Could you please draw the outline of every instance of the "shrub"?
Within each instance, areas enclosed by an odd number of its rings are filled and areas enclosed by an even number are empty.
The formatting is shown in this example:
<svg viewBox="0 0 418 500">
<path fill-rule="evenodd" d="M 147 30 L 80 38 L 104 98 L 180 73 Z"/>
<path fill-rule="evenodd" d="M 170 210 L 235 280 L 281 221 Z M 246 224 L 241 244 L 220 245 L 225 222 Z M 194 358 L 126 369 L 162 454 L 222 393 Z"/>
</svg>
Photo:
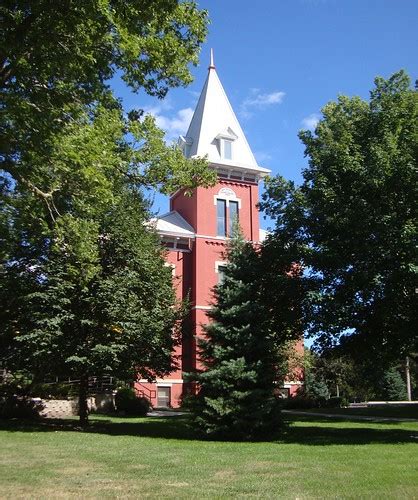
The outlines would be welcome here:
<svg viewBox="0 0 418 500">
<path fill-rule="evenodd" d="M 8 395 L 0 398 L 0 418 L 7 419 L 13 418 L 32 419 L 39 418 L 39 413 L 42 408 L 42 404 L 30 398 L 24 396 Z"/>
<path fill-rule="evenodd" d="M 124 411 L 127 415 L 142 416 L 146 416 L 151 407 L 149 400 L 143 397 L 137 397 L 134 390 L 131 388 L 119 388 L 115 396 L 115 404 L 118 411 Z"/>
<path fill-rule="evenodd" d="M 43 399 L 66 399 L 72 396 L 77 394 L 77 387 L 73 388 L 70 384 L 60 383 L 38 383 L 30 386 L 30 394 L 34 397 L 39 397 Z"/>
<path fill-rule="evenodd" d="M 318 408 L 318 401 L 305 395 L 298 395 L 288 398 L 285 402 L 285 409 L 303 409 Z"/>
<path fill-rule="evenodd" d="M 325 400 L 322 407 L 327 408 L 340 408 L 342 405 L 342 398 L 340 397 L 332 397 L 326 400 Z"/>
</svg>

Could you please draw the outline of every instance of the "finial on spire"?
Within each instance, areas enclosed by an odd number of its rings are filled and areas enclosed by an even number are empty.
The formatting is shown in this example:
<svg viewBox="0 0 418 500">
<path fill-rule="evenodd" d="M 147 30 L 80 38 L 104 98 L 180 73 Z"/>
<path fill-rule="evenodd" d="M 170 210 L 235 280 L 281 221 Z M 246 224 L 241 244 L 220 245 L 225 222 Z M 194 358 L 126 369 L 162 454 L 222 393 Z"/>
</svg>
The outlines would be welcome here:
<svg viewBox="0 0 418 500">
<path fill-rule="evenodd" d="M 210 52 L 210 65 L 208 69 L 210 70 L 211 69 L 215 69 L 214 60 L 213 50 L 211 47 Z"/>
</svg>

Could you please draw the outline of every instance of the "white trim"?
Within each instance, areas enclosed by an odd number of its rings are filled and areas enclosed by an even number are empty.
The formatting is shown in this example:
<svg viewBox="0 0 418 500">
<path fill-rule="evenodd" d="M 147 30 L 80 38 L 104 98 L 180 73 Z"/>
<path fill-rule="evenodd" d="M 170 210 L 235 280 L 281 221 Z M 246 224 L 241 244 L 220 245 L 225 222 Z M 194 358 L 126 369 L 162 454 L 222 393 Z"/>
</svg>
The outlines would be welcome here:
<svg viewBox="0 0 418 500">
<path fill-rule="evenodd" d="M 164 250 L 175 252 L 182 253 L 191 253 L 191 250 L 181 249 L 176 248 L 172 247 L 164 247 Z"/>
<path fill-rule="evenodd" d="M 222 267 L 227 265 L 229 263 L 226 261 L 215 261 L 215 273 L 219 273 L 219 267 Z"/>
<path fill-rule="evenodd" d="M 219 133 L 216 137 L 216 139 L 227 139 L 233 141 L 239 138 L 238 137 L 238 136 L 229 126 L 228 129 L 224 132 Z"/>
<path fill-rule="evenodd" d="M 176 251 L 191 252 L 192 240 L 189 238 L 176 237 L 160 235 L 161 236 L 161 240 L 163 243 L 172 244 L 172 247 L 168 246 L 165 248 Z M 187 246 L 187 248 L 178 248 L 177 246 L 178 244 Z"/>
<path fill-rule="evenodd" d="M 227 241 L 231 240 L 231 237 L 227 236 L 226 237 L 220 236 L 212 236 L 200 234 L 196 234 L 195 237 L 196 238 L 210 240 L 214 240 L 227 242 Z M 260 241 L 258 240 L 245 240 L 245 242 L 250 243 L 255 243 L 253 244 L 260 243 Z"/>
<path fill-rule="evenodd" d="M 150 382 L 146 379 L 140 379 L 140 380 L 136 382 L 144 384 L 145 383 L 158 385 L 167 384 L 181 384 L 185 381 L 182 379 L 158 379 L 154 382 Z"/>
<path fill-rule="evenodd" d="M 223 169 L 225 168 L 229 170 L 229 169 L 236 170 L 242 172 L 242 178 L 244 178 L 245 174 L 254 175 L 258 178 L 262 178 L 271 173 L 272 170 L 261 167 L 255 167 L 234 161 L 235 162 L 224 160 L 226 161 L 213 161 L 209 160 L 211 166 L 216 169 L 218 168 Z M 199 157 L 196 154 L 195 157 Z"/>
<path fill-rule="evenodd" d="M 206 239 L 218 240 L 222 241 L 226 241 L 231 239 L 230 237 L 218 236 L 213 236 L 196 234 L 195 237 L 195 238 Z"/>
<path fill-rule="evenodd" d="M 190 309 L 193 310 L 210 310 L 213 308 L 210 306 L 204 306 L 196 305 L 198 306 L 194 306 Z"/>
<path fill-rule="evenodd" d="M 238 208 L 241 209 L 241 199 L 237 198 L 236 194 L 231 188 L 227 187 L 223 187 L 219 190 L 218 194 L 214 195 L 214 205 L 216 206 L 218 200 L 222 200 L 226 201 L 226 206 L 228 209 L 229 205 L 229 201 L 233 201 L 238 203 Z"/>
<path fill-rule="evenodd" d="M 145 379 L 141 379 L 136 381 L 139 383 L 149 383 L 162 386 L 165 384 L 169 385 L 172 384 L 180 384 L 184 383 L 184 379 L 158 379 L 154 382 L 149 382 L 149 380 Z M 299 381 L 291 381 L 283 384 L 282 388 L 290 388 L 295 385 L 303 385 L 303 382 Z M 208 310 L 212 308 L 208 306 L 207 306 L 196 306 L 191 309 L 199 309 Z"/>
<path fill-rule="evenodd" d="M 304 385 L 303 382 L 299 381 L 292 381 L 284 383 L 283 388 L 290 388 L 295 385 Z"/>
<path fill-rule="evenodd" d="M 178 239 L 191 240 L 195 238 L 195 234 L 188 234 L 172 231 L 157 230 L 157 233 L 162 237 L 170 237 Z"/>
</svg>

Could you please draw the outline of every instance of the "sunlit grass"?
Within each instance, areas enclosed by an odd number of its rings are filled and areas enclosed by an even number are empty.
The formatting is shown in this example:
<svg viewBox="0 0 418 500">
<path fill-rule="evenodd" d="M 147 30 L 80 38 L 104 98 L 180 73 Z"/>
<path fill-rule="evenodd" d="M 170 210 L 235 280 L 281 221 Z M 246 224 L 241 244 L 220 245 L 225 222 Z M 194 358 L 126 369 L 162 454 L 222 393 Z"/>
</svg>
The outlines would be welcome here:
<svg viewBox="0 0 418 500">
<path fill-rule="evenodd" d="M 263 498 L 361 498 L 418 498 L 418 422 L 388 423 L 334 421 L 317 418 L 294 419 L 280 440 L 273 442 L 245 443 L 200 441 L 193 436 L 185 417 L 136 419 L 126 418 L 94 417 L 89 430 L 83 431 L 75 426 L 76 421 L 71 420 L 49 423 L 0 422 L 0 498 L 98 497 L 111 498 L 228 498 L 245 496 Z"/>
</svg>

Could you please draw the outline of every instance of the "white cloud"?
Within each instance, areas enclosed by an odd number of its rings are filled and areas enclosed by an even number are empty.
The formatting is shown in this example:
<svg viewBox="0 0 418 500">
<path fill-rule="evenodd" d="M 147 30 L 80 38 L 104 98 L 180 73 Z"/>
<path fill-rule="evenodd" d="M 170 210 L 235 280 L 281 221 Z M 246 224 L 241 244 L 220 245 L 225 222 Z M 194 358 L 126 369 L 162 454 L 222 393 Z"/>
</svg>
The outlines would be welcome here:
<svg viewBox="0 0 418 500">
<path fill-rule="evenodd" d="M 272 157 L 269 153 L 261 151 L 257 151 L 259 152 L 254 152 L 254 155 L 258 163 L 262 163 L 270 161 L 272 158 Z"/>
<path fill-rule="evenodd" d="M 314 131 L 320 119 L 320 115 L 314 113 L 302 119 L 302 126 L 306 129 L 313 131 Z"/>
<path fill-rule="evenodd" d="M 145 112 L 152 115 L 155 119 L 157 126 L 165 131 L 166 135 L 166 142 L 176 141 L 179 135 L 185 135 L 186 132 L 194 112 L 192 108 L 185 108 L 181 109 L 171 116 L 168 116 L 161 113 L 164 109 L 159 106 L 149 108 L 145 109 Z"/>
<path fill-rule="evenodd" d="M 259 88 L 251 88 L 250 91 L 250 95 L 245 99 L 241 105 L 240 109 L 241 115 L 247 118 L 251 117 L 253 113 L 250 109 L 263 109 L 269 106 L 276 104 L 280 104 L 283 100 L 285 96 L 285 92 L 281 91 L 277 91 L 270 93 L 261 93 Z"/>
<path fill-rule="evenodd" d="M 244 103 L 245 106 L 263 107 L 272 104 L 281 103 L 285 95 L 284 92 L 279 91 L 268 94 L 258 94 L 251 98 L 248 98 Z"/>
</svg>

